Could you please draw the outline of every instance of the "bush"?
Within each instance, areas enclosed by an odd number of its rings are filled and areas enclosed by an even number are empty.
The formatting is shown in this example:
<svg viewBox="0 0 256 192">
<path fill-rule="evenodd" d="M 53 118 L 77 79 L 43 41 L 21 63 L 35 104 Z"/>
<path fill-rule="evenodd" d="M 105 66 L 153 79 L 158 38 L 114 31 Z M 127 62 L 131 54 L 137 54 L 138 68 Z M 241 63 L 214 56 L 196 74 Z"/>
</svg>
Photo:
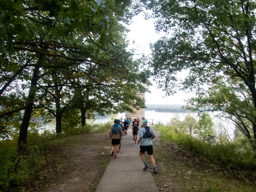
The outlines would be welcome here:
<svg viewBox="0 0 256 192">
<path fill-rule="evenodd" d="M 94 124 L 90 126 L 92 126 L 91 130 L 92 128 L 92 132 L 100 133 L 101 132 L 105 132 L 109 130 L 112 125 L 112 124 L 113 123 L 109 122 L 105 124 Z"/>
<path fill-rule="evenodd" d="M 246 150 L 240 151 L 241 146 L 236 143 L 220 144 L 210 145 L 191 136 L 186 134 L 182 134 L 177 132 L 171 127 L 167 127 L 163 125 L 156 125 L 156 127 L 161 133 L 162 139 L 169 141 L 173 141 L 181 145 L 187 149 L 202 156 L 203 157 L 213 162 L 213 163 L 228 166 L 233 169 L 244 169 L 252 171 L 256 168 L 256 162 L 254 158 L 252 153 Z"/>
</svg>

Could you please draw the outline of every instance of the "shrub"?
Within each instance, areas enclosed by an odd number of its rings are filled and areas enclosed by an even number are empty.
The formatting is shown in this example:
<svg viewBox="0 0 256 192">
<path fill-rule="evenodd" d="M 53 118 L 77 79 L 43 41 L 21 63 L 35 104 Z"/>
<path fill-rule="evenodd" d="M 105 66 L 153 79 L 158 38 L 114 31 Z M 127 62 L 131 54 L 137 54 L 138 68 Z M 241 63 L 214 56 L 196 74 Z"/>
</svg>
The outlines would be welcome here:
<svg viewBox="0 0 256 192">
<path fill-rule="evenodd" d="M 187 134 L 183 134 L 176 132 L 173 128 L 166 126 L 160 125 L 156 125 L 156 127 L 161 133 L 162 139 L 169 141 L 173 141 L 181 145 L 187 149 L 193 152 L 198 154 L 214 163 L 223 165 L 228 166 L 235 169 L 241 169 L 254 170 L 256 167 L 256 163 L 252 153 L 247 150 L 242 151 L 238 149 L 242 147 L 236 143 L 218 144 L 210 145 L 191 136 Z"/>
</svg>

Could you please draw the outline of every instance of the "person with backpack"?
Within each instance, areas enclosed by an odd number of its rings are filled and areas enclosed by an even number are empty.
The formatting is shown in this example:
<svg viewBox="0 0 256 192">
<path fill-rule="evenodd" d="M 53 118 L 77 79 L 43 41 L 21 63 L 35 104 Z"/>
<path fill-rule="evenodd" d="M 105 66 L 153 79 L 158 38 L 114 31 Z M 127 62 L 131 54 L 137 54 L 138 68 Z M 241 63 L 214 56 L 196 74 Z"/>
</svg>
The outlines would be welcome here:
<svg viewBox="0 0 256 192">
<path fill-rule="evenodd" d="M 128 131 L 130 126 L 130 122 L 131 122 L 129 118 L 127 118 L 127 123 L 128 121 L 127 127 L 128 125 Z"/>
<path fill-rule="evenodd" d="M 155 135 L 153 131 L 147 124 L 148 123 L 146 119 L 145 118 L 142 122 L 143 126 L 140 129 L 139 133 L 139 137 L 138 144 L 140 144 L 140 150 L 139 154 L 140 158 L 144 164 L 144 166 L 143 170 L 147 170 L 149 168 L 145 159 L 144 153 L 147 152 L 149 156 L 151 163 L 153 166 L 153 170 L 154 174 L 157 174 L 157 172 L 155 160 L 153 156 L 153 150 L 152 139 L 156 138 L 155 137 Z"/>
<path fill-rule="evenodd" d="M 124 127 L 124 131 L 125 135 L 127 135 L 128 123 L 127 119 L 125 119 L 123 123 Z"/>
<path fill-rule="evenodd" d="M 137 138 L 139 127 L 138 127 L 136 122 L 134 122 L 133 125 L 132 129 L 133 133 L 133 142 L 134 140 L 136 145 L 137 142 Z"/>
<path fill-rule="evenodd" d="M 137 123 L 138 128 L 140 124 L 140 120 L 138 116 L 136 120 L 137 122 Z"/>
<path fill-rule="evenodd" d="M 125 130 L 123 125 L 121 121 L 120 120 L 116 120 L 118 121 L 118 125 L 122 127 L 121 128 L 122 132 L 119 132 L 120 136 L 120 142 L 117 152 L 118 154 L 121 150 L 121 144 L 122 138 L 124 131 Z"/>
<path fill-rule="evenodd" d="M 116 118 L 114 121 L 114 125 L 112 125 L 109 131 L 109 134 L 112 141 L 112 147 L 111 156 L 114 156 L 112 157 L 117 158 L 117 153 L 119 150 L 120 140 L 121 136 L 119 136 L 123 133 L 122 130 L 121 125 L 120 127 L 119 122 Z"/>
</svg>

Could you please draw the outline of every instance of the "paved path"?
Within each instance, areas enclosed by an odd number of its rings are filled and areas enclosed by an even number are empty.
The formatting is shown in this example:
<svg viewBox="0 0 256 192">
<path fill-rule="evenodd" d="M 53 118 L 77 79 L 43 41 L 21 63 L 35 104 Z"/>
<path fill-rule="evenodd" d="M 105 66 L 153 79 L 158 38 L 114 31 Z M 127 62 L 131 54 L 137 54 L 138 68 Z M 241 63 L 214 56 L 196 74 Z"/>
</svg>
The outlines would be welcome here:
<svg viewBox="0 0 256 192">
<path fill-rule="evenodd" d="M 141 161 L 138 154 L 139 152 L 139 146 L 135 144 L 132 140 L 132 135 L 130 130 L 127 136 L 124 136 L 122 140 L 122 150 L 121 155 L 119 152 L 117 160 L 112 158 L 95 192 L 158 192 L 156 184 L 150 171 L 143 171 L 144 164 Z"/>
</svg>

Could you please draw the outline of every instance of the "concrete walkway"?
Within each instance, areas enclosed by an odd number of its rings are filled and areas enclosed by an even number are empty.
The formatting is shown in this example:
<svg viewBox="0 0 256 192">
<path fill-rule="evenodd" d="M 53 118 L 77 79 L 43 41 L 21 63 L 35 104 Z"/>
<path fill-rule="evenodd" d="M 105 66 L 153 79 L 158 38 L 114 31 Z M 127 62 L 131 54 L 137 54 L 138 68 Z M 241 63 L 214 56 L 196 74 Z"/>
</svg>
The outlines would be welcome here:
<svg viewBox="0 0 256 192">
<path fill-rule="evenodd" d="M 141 161 L 139 157 L 139 145 L 135 144 L 132 138 L 132 134 L 130 130 L 127 136 L 123 136 L 122 143 L 122 152 L 118 154 L 118 159 L 111 159 L 111 160 L 95 192 L 158 192 L 157 187 L 150 170 L 144 171 L 143 170 L 144 165 Z"/>
</svg>

